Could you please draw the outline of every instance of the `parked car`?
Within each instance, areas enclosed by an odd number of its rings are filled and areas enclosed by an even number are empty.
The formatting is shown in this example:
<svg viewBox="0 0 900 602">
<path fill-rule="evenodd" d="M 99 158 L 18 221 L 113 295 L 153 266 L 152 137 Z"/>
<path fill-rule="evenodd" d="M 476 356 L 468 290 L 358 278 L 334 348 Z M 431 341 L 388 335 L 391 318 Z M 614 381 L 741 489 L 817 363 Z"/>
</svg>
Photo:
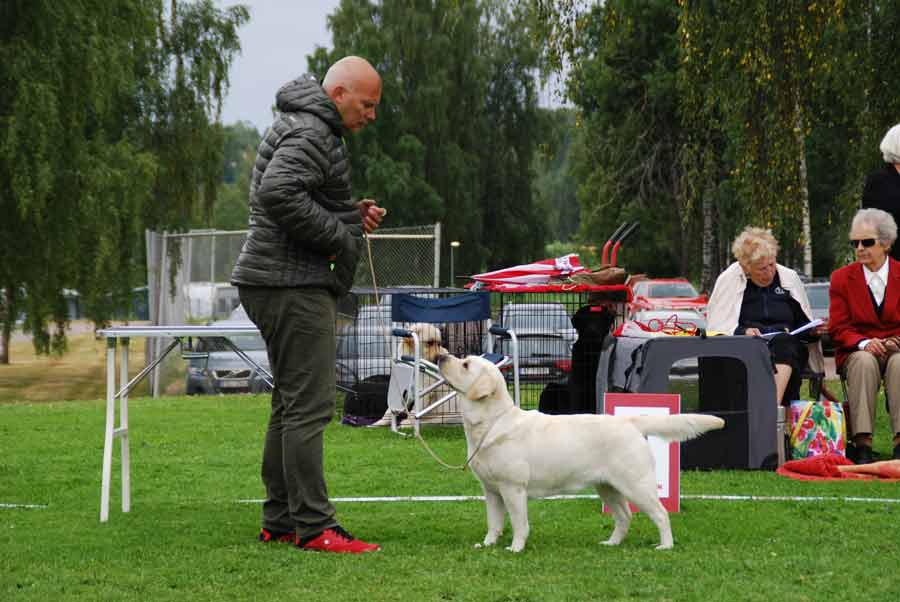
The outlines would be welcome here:
<svg viewBox="0 0 900 602">
<path fill-rule="evenodd" d="M 560 303 L 509 303 L 504 305 L 498 319 L 499 324 L 514 331 L 517 337 L 520 369 L 519 373 L 521 382 L 565 382 L 571 370 L 572 348 L 578 336 L 564 305 Z M 499 343 L 497 351 L 511 356 L 511 344 L 509 340 L 504 340 Z"/>
<path fill-rule="evenodd" d="M 565 306 L 561 303 L 508 303 L 503 306 L 497 323 L 504 327 L 514 330 L 517 336 L 522 337 L 538 335 L 561 337 L 570 347 L 576 341 L 578 336 L 577 331 L 573 326 Z"/>
<path fill-rule="evenodd" d="M 251 366 L 216 337 L 200 339 L 194 351 L 194 357 L 189 358 L 186 379 L 186 391 L 187 395 L 260 392 L 269 388 L 255 368 Z M 249 357 L 266 371 L 270 371 L 265 343 L 260 334 L 231 336 L 231 341 Z M 242 306 L 238 305 L 231 313 L 228 319 L 211 322 L 211 326 L 253 326 Z"/>
<path fill-rule="evenodd" d="M 810 304 L 812 311 L 811 319 L 822 319 L 825 324 L 828 325 L 830 303 L 829 292 L 830 283 L 827 281 L 817 281 L 815 282 L 808 282 L 804 285 Z M 832 355 L 834 352 L 833 342 L 827 333 L 820 337 L 824 355 Z"/>
<path fill-rule="evenodd" d="M 700 294 L 689 281 L 683 278 L 667 278 L 663 279 L 647 279 L 639 280 L 631 285 L 632 293 L 632 300 L 629 306 L 629 312 L 633 313 L 637 311 L 653 309 L 693 309 L 705 315 L 708 299 L 705 294 Z"/>
<path fill-rule="evenodd" d="M 336 352 L 336 380 L 339 387 L 347 389 L 354 387 L 357 383 L 377 377 L 390 377 L 392 361 L 396 357 L 400 339 L 392 335 L 391 329 L 365 321 L 348 324 L 338 332 Z"/>
<path fill-rule="evenodd" d="M 520 382 L 565 382 L 571 370 L 571 346 L 561 335 L 531 334 L 520 335 L 517 331 Z M 501 340 L 496 350 L 500 353 L 511 356 L 512 352 L 510 339 Z M 510 371 L 508 378 L 512 378 Z"/>
</svg>

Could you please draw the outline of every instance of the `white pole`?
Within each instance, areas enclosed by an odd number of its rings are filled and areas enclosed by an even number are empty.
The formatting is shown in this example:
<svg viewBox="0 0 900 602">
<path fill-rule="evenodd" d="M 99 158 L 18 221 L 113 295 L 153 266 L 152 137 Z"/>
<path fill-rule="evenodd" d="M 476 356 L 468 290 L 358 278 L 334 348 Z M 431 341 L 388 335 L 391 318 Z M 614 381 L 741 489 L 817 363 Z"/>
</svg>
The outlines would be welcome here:
<svg viewBox="0 0 900 602">
<path fill-rule="evenodd" d="M 102 461 L 100 522 L 108 521 L 109 507 L 111 474 L 113 439 L 115 415 L 115 390 L 116 384 L 115 361 L 116 339 L 110 336 L 107 340 L 107 393 L 106 416 L 103 457 Z"/>
<path fill-rule="evenodd" d="M 157 325 L 163 325 L 167 323 L 167 316 L 165 311 L 168 277 L 167 256 L 168 236 L 168 232 L 163 232 L 162 237 L 161 266 L 160 273 L 159 298 L 157 316 Z M 152 398 L 158 398 L 160 390 L 160 371 L 158 365 L 153 369 L 151 382 L 152 388 Z M 154 341 L 154 351 L 152 361 L 156 359 L 160 353 L 161 340 L 157 337 Z"/>
<path fill-rule="evenodd" d="M 438 289 L 440 285 L 439 280 L 440 275 L 441 233 L 441 222 L 436 222 L 434 229 L 434 282 L 433 286 Z"/>
<path fill-rule="evenodd" d="M 119 382 L 123 389 L 120 399 L 120 424 L 117 432 L 121 442 L 122 497 L 122 510 L 125 514 L 130 511 L 131 500 L 130 495 L 130 462 L 128 424 L 128 394 L 124 387 L 128 380 L 128 368 L 129 338 L 125 337 L 121 340 L 120 359 L 120 377 Z"/>
</svg>

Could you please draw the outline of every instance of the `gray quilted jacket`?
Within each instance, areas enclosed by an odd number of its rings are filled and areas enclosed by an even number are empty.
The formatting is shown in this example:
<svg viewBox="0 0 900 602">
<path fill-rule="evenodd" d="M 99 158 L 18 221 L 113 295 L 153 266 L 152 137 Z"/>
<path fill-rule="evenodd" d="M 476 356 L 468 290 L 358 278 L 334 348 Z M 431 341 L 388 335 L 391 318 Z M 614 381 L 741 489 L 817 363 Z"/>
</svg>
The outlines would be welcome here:
<svg viewBox="0 0 900 602">
<path fill-rule="evenodd" d="M 345 294 L 352 285 L 362 238 L 361 216 L 351 197 L 349 158 L 342 137 L 342 122 L 336 107 L 313 77 L 305 75 L 282 86 L 276 96 L 277 117 L 259 145 L 250 183 L 249 206 L 249 233 L 236 262 L 231 278 L 232 284 L 242 286 L 326 288 L 336 295 Z"/>
</svg>

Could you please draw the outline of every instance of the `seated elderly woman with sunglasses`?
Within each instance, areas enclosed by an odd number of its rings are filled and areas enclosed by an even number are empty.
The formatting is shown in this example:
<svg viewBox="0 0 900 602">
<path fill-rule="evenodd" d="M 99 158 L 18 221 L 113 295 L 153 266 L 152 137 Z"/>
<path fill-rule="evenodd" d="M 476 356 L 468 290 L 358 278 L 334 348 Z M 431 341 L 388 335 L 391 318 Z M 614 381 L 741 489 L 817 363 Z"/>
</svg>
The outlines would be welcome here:
<svg viewBox="0 0 900 602">
<path fill-rule="evenodd" d="M 861 209 L 853 218 L 850 234 L 850 243 L 855 252 L 856 261 L 832 273 L 830 290 L 829 330 L 835 345 L 837 370 L 847 381 L 852 441 L 851 457 L 859 464 L 873 461 L 872 442 L 877 394 L 883 379 L 890 414 L 893 436 L 893 458 L 900 459 L 900 350 L 900 263 L 889 256 L 889 252 L 897 237 L 897 225 L 891 215 L 879 209 Z"/>
<path fill-rule="evenodd" d="M 803 284 L 795 271 L 776 263 L 778 243 L 769 230 L 748 226 L 733 242 L 732 251 L 737 261 L 731 265 L 718 277 L 708 304 L 708 330 L 728 334 L 754 336 L 766 335 L 775 370 L 776 397 L 778 403 L 799 398 L 801 372 L 808 364 L 815 373 L 824 371 L 824 360 L 818 340 L 820 329 L 810 329 L 795 336 L 788 333 L 810 322 L 811 309 Z"/>
</svg>

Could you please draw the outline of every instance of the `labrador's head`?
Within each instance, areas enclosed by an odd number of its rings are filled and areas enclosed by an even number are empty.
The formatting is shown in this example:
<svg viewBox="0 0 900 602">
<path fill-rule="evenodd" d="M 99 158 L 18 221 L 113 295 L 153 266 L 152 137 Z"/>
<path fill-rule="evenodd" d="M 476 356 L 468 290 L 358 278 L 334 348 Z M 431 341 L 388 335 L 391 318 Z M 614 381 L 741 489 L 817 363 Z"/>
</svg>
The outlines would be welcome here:
<svg viewBox="0 0 900 602">
<path fill-rule="evenodd" d="M 503 393 L 507 393 L 505 380 L 498 367 L 488 360 L 478 356 L 468 356 L 462 359 L 457 358 L 451 355 L 441 355 L 437 362 L 442 375 L 453 388 L 462 393 L 469 399 L 473 401 L 498 398 Z"/>
<path fill-rule="evenodd" d="M 410 325 L 408 330 L 415 332 L 419 339 L 423 358 L 434 363 L 442 353 L 447 353 L 447 350 L 441 346 L 442 334 L 439 328 L 431 324 L 423 323 L 418 323 Z M 414 350 L 413 339 L 410 337 L 402 339 L 401 347 L 402 355 L 414 355 Z"/>
</svg>

